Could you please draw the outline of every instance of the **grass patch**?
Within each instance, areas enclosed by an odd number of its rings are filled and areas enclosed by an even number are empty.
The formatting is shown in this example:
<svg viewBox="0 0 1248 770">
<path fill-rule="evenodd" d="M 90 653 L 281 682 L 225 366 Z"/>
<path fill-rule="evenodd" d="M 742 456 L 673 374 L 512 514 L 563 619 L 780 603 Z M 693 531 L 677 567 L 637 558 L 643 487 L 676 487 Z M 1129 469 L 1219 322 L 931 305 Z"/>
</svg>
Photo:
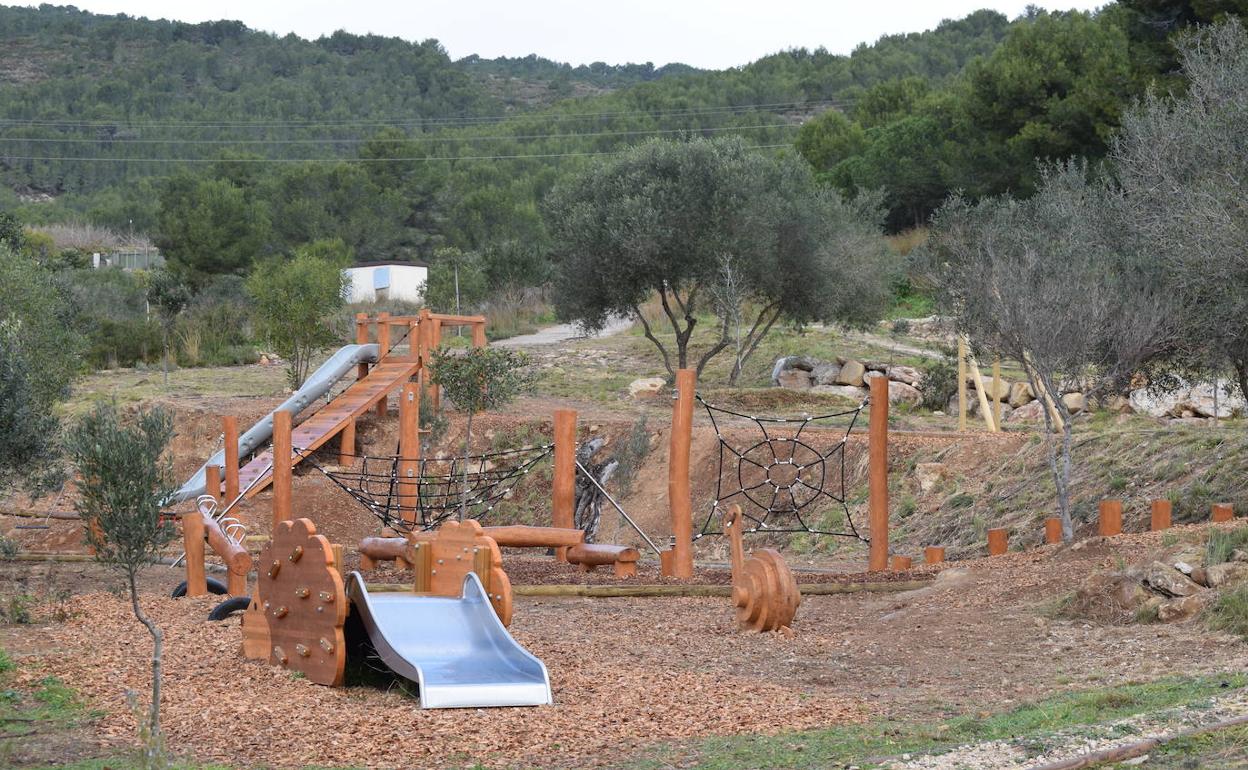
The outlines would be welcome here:
<svg viewBox="0 0 1248 770">
<path fill-rule="evenodd" d="M 1063 694 L 1000 713 L 957 717 L 933 724 L 882 720 L 860 725 L 772 736 L 744 736 L 705 739 L 682 749 L 679 766 L 704 770 L 743 770 L 762 767 L 819 768 L 854 765 L 863 768 L 875 766 L 901 754 L 929 754 L 946 752 L 959 745 L 1006 739 L 1034 754 L 1044 751 L 1047 739 L 1056 731 L 1101 723 L 1203 700 L 1248 684 L 1248 676 L 1236 674 L 1223 677 L 1173 678 Z M 672 747 L 659 747 L 656 755 L 626 762 L 628 767 L 653 768 L 672 765 Z"/>
<path fill-rule="evenodd" d="M 1229 592 L 1223 593 L 1206 612 L 1206 621 L 1212 628 L 1229 632 L 1248 640 L 1248 585 L 1244 585 Z"/>
<path fill-rule="evenodd" d="M 1145 761 L 1133 766 L 1149 770 L 1195 770 L 1199 768 L 1217 768 L 1243 767 L 1248 756 L 1248 726 L 1240 726 L 1215 732 L 1170 741 L 1149 752 Z M 1098 768 L 1127 767 L 1121 763 L 1108 763 L 1093 766 Z"/>
<path fill-rule="evenodd" d="M 1230 531 L 1213 530 L 1210 534 L 1206 547 L 1206 564 L 1211 565 L 1229 562 L 1233 553 L 1237 549 L 1244 549 L 1248 544 L 1248 527 L 1241 527 Z"/>
</svg>

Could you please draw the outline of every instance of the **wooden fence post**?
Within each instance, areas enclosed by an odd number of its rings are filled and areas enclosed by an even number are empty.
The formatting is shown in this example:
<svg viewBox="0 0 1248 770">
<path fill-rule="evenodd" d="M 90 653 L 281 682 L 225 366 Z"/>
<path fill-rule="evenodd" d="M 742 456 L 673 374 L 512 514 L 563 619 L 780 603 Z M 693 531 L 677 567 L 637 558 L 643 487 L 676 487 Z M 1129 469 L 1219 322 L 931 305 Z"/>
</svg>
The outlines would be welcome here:
<svg viewBox="0 0 1248 770">
<path fill-rule="evenodd" d="M 1150 531 L 1157 531 L 1167 529 L 1171 527 L 1172 519 L 1172 502 L 1167 499 L 1158 499 L 1151 502 L 1151 510 Z"/>
<path fill-rule="evenodd" d="M 552 496 L 552 526 L 559 528 L 573 528 L 575 507 L 577 411 L 567 409 L 559 409 L 554 412 L 554 462 Z M 555 559 L 560 562 L 567 562 L 567 547 L 555 547 Z"/>
<path fill-rule="evenodd" d="M 487 343 L 485 321 L 483 320 L 472 324 L 472 343 L 474 348 L 486 347 Z"/>
<path fill-rule="evenodd" d="M 945 562 L 945 547 L 941 546 L 927 546 L 924 550 L 924 559 L 926 564 L 935 564 Z"/>
<path fill-rule="evenodd" d="M 350 466 L 354 464 L 355 458 L 356 420 L 353 416 L 344 425 L 339 435 L 339 453 L 338 464 L 342 466 Z"/>
<path fill-rule="evenodd" d="M 870 404 L 868 437 L 869 475 L 869 487 L 868 498 L 870 537 L 868 571 L 882 571 L 888 568 L 889 538 L 888 448 L 888 379 L 877 376 L 870 381 Z"/>
<path fill-rule="evenodd" d="M 397 469 L 398 477 L 398 500 L 401 519 L 412 524 L 417 521 L 417 510 L 419 503 L 419 490 L 417 478 L 421 451 L 419 440 L 419 421 L 420 399 L 418 383 L 408 382 L 403 385 L 400 395 L 400 456 Z"/>
<path fill-rule="evenodd" d="M 1062 542 L 1062 522 L 1060 517 L 1049 517 L 1044 520 L 1045 528 L 1045 540 L 1046 544 L 1057 544 Z"/>
<path fill-rule="evenodd" d="M 239 474 L 238 423 L 236 416 L 232 415 L 222 416 L 222 423 L 224 438 L 225 499 L 227 504 L 231 503 L 238 497 L 240 490 Z"/>
<path fill-rule="evenodd" d="M 1211 522 L 1223 522 L 1232 521 L 1234 517 L 1232 504 L 1214 504 L 1211 509 Z"/>
<path fill-rule="evenodd" d="M 378 361 L 380 362 L 390 352 L 390 321 L 388 312 L 380 312 L 377 317 L 377 329 Z M 376 405 L 376 415 L 382 419 L 387 415 L 388 403 L 388 395 L 383 395 Z"/>
<path fill-rule="evenodd" d="M 201 512 L 197 510 L 181 515 L 183 529 L 187 587 L 185 595 L 194 597 L 207 595 L 205 565 L 205 529 Z"/>
<path fill-rule="evenodd" d="M 368 317 L 366 313 L 357 313 L 355 316 L 356 332 L 355 344 L 368 344 L 369 339 L 368 322 Z M 361 363 L 357 365 L 357 381 L 365 378 L 368 373 L 368 363 Z"/>
<path fill-rule="evenodd" d="M 680 369 L 676 374 L 676 400 L 673 413 L 669 453 L 669 471 L 668 498 L 674 542 L 670 558 L 662 565 L 663 574 L 681 578 L 691 578 L 693 574 L 692 532 L 692 504 L 690 484 L 690 460 L 692 425 L 696 391 L 696 372 L 691 369 Z"/>
<path fill-rule="evenodd" d="M 212 496 L 219 508 L 222 501 L 221 472 L 221 467 L 214 464 L 208 464 L 205 468 L 205 485 L 206 493 Z"/>
<path fill-rule="evenodd" d="M 1102 536 L 1115 536 L 1122 533 L 1122 501 L 1114 499 L 1102 500 L 1099 506 L 1098 529 L 1098 534 Z"/>
<path fill-rule="evenodd" d="M 1005 528 L 996 528 L 987 530 L 988 556 L 997 556 L 1005 554 L 1008 550 L 1008 530 Z"/>
<path fill-rule="evenodd" d="M 292 461 L 293 452 L 292 445 L 292 414 L 286 410 L 278 410 L 273 414 L 272 485 L 272 522 L 274 530 L 279 523 L 292 519 L 292 490 L 293 484 Z"/>
<path fill-rule="evenodd" d="M 891 571 L 896 572 L 902 572 L 910 570 L 912 567 L 912 557 L 899 555 L 895 555 L 891 557 Z"/>
</svg>

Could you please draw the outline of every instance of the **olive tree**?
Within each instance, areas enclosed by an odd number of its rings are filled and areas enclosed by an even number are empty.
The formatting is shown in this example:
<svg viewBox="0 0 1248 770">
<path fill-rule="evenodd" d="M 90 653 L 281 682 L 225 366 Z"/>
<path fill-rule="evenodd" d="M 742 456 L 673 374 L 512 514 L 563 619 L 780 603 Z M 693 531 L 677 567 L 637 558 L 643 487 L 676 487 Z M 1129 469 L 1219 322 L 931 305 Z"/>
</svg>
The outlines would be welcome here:
<svg viewBox="0 0 1248 770">
<path fill-rule="evenodd" d="M 1165 285 L 1177 302 L 1183 327 L 1181 361 L 1196 369 L 1234 370 L 1241 392 L 1248 398 L 1248 269 L 1248 211 L 1244 206 L 1248 176 L 1248 149 L 1244 129 L 1248 124 L 1248 33 L 1237 19 L 1181 35 L 1178 42 L 1182 72 L 1188 82 L 1187 91 L 1176 98 L 1152 93 L 1124 115 L 1121 132 L 1112 147 L 1110 159 L 1130 210 L 1132 227 L 1165 266 Z"/>
<path fill-rule="evenodd" d="M 1031 199 L 1020 201 L 1007 197 L 988 199 L 974 205 L 957 196 L 945 204 L 934 217 L 928 253 L 944 310 L 956 318 L 959 331 L 967 335 L 976 351 L 1021 361 L 1044 413 L 1046 446 L 1065 540 L 1074 536 L 1071 511 L 1072 415 L 1061 396 L 1075 387 L 1091 398 L 1128 379 L 1140 366 L 1172 352 L 1175 339 L 1172 307 L 1158 279 L 1157 267 L 1123 221 L 1125 208 L 1120 190 L 1087 178 L 1086 167 L 1077 161 L 1042 170 L 1039 189 Z"/>
<path fill-rule="evenodd" d="M 669 374 L 690 364 L 690 343 L 702 312 L 724 309 L 712 291 L 728 264 L 751 313 L 739 360 L 747 358 L 779 319 L 868 321 L 883 310 L 894 263 L 880 238 L 878 200 L 856 205 L 815 184 L 809 166 L 794 156 L 764 154 L 750 149 L 739 138 L 689 141 L 650 141 L 566 179 L 549 194 L 545 206 L 558 266 L 554 300 L 560 315 L 591 330 L 601 329 L 612 316 L 633 316 L 658 350 Z M 674 357 L 639 308 L 656 295 L 676 340 Z M 733 343 L 734 314 L 719 312 L 719 337 L 697 358 L 697 370 Z"/>
<path fill-rule="evenodd" d="M 76 509 L 86 524 L 87 537 L 97 560 L 119 572 L 125 581 L 134 615 L 150 634 L 153 644 L 151 698 L 147 719 L 140 732 L 144 737 L 144 767 L 164 766 L 160 721 L 163 632 L 143 610 L 139 599 L 138 576 L 176 536 L 176 527 L 161 515 L 162 504 L 176 491 L 171 462 L 164 453 L 173 435 L 172 415 L 161 408 L 138 412 L 132 421 L 123 421 L 114 404 L 102 402 L 80 419 L 67 435 L 66 446 L 79 474 Z"/>
</svg>

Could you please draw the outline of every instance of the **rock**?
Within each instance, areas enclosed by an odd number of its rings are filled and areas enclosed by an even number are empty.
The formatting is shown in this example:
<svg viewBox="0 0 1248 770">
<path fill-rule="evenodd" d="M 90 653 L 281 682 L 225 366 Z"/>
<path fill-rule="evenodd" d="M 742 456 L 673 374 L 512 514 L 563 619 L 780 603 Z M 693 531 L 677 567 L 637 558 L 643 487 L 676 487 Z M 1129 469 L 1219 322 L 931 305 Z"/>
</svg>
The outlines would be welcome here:
<svg viewBox="0 0 1248 770">
<path fill-rule="evenodd" d="M 1193 568 L 1190 578 L 1199 585 L 1207 587 L 1209 586 L 1206 568 L 1202 566 L 1198 566 Z"/>
<path fill-rule="evenodd" d="M 1154 561 L 1145 568 L 1144 582 L 1153 590 L 1174 597 L 1182 597 L 1191 595 L 1201 590 L 1200 586 L 1181 573 L 1165 563 L 1158 561 Z"/>
<path fill-rule="evenodd" d="M 1083 394 L 1078 392 L 1064 394 L 1061 399 L 1069 412 L 1073 415 L 1083 411 L 1086 407 L 1086 400 Z"/>
<path fill-rule="evenodd" d="M 782 372 L 795 369 L 810 372 L 821 363 L 819 360 L 809 356 L 786 356 L 777 359 L 773 367 L 771 379 L 773 386 L 779 385 L 779 378 Z"/>
<path fill-rule="evenodd" d="M 1012 407 L 1017 408 L 1036 400 L 1031 385 L 1027 382 L 1019 381 L 1011 384 L 1007 400 L 1008 404 Z"/>
<path fill-rule="evenodd" d="M 851 360 L 846 360 L 843 365 L 837 377 L 837 384 L 855 386 L 862 386 L 864 382 L 864 377 L 866 370 L 863 364 L 857 361 Z"/>
<path fill-rule="evenodd" d="M 1247 405 L 1242 395 L 1237 392 L 1228 393 L 1224 383 L 1191 383 L 1181 378 L 1174 378 L 1176 388 L 1169 390 L 1156 390 L 1146 387 L 1138 387 L 1130 392 L 1129 404 L 1135 412 L 1157 417 L 1169 417 L 1180 416 L 1186 411 L 1192 416 L 1225 418 L 1244 411 Z M 1217 391 L 1215 400 L 1215 387 Z"/>
<path fill-rule="evenodd" d="M 798 390 L 803 390 L 812 387 L 813 383 L 813 377 L 810 371 L 799 369 L 786 369 L 779 374 L 778 381 L 778 385 L 783 388 Z"/>
<path fill-rule="evenodd" d="M 820 363 L 811 370 L 812 377 L 816 385 L 835 385 L 837 377 L 841 370 L 841 365 L 834 363 Z"/>
<path fill-rule="evenodd" d="M 864 375 L 864 384 L 869 384 L 870 380 L 882 378 L 887 379 L 886 375 L 881 371 L 867 369 Z"/>
<path fill-rule="evenodd" d="M 809 392 L 840 396 L 855 401 L 860 402 L 868 397 L 868 392 L 865 388 L 845 385 L 818 385 L 811 388 Z"/>
<path fill-rule="evenodd" d="M 1088 617 L 1108 619 L 1130 613 L 1148 601 L 1149 596 L 1139 582 L 1125 574 L 1108 572 L 1095 572 L 1087 576 L 1076 591 L 1074 602 L 1081 614 Z"/>
<path fill-rule="evenodd" d="M 1009 422 L 1040 422 L 1044 420 L 1044 408 L 1042 402 L 1035 400 L 1034 400 L 1014 409 L 1009 418 Z"/>
<path fill-rule="evenodd" d="M 1248 562 L 1248 551 L 1240 549 L 1234 549 L 1230 556 L 1230 561 L 1235 562 Z"/>
<path fill-rule="evenodd" d="M 267 355 L 261 355 L 258 361 L 258 365 L 263 366 L 267 366 L 271 365 L 271 362 Z"/>
<path fill-rule="evenodd" d="M 918 406 L 922 401 L 922 394 L 916 387 L 902 382 L 888 381 L 888 399 L 890 404 L 907 404 L 913 406 Z"/>
<path fill-rule="evenodd" d="M 1209 604 L 1211 591 L 1201 591 L 1191 595 L 1162 602 L 1157 609 L 1158 620 L 1165 622 L 1178 622 L 1190 619 L 1199 613 Z"/>
<path fill-rule="evenodd" d="M 1191 576 L 1194 569 L 1194 567 L 1186 562 L 1182 561 L 1176 561 L 1173 565 L 1174 569 L 1189 577 Z"/>
<path fill-rule="evenodd" d="M 1248 564 L 1237 562 L 1226 562 L 1205 567 L 1207 585 L 1211 588 L 1220 588 L 1226 586 L 1232 586 L 1248 580 Z"/>
<path fill-rule="evenodd" d="M 1011 388 L 1011 383 L 1004 379 L 997 379 L 990 376 L 983 378 L 984 390 L 986 396 L 990 402 L 995 398 L 999 398 L 1005 403 L 1008 399 Z M 974 380 L 971 378 L 970 385 L 972 389 L 976 389 Z"/>
<path fill-rule="evenodd" d="M 631 382 L 628 387 L 628 393 L 631 398 L 650 398 L 655 397 L 662 391 L 666 384 L 664 379 L 659 377 L 637 379 Z"/>
<path fill-rule="evenodd" d="M 878 372 L 882 374 L 886 372 L 888 366 L 886 363 L 878 362 L 869 362 L 864 362 L 864 368 L 869 372 Z"/>
<path fill-rule="evenodd" d="M 1125 415 L 1133 413 L 1134 411 L 1129 399 L 1125 396 L 1119 394 L 1115 394 L 1110 396 L 1106 399 L 1104 404 L 1106 409 L 1116 414 Z"/>
<path fill-rule="evenodd" d="M 946 463 L 934 462 L 916 463 L 914 474 L 921 493 L 926 493 L 936 488 L 940 482 L 946 478 L 947 472 Z"/>
<path fill-rule="evenodd" d="M 889 380 L 903 383 L 920 388 L 924 374 L 916 368 L 908 366 L 898 365 L 888 366 L 885 372 Z"/>
</svg>

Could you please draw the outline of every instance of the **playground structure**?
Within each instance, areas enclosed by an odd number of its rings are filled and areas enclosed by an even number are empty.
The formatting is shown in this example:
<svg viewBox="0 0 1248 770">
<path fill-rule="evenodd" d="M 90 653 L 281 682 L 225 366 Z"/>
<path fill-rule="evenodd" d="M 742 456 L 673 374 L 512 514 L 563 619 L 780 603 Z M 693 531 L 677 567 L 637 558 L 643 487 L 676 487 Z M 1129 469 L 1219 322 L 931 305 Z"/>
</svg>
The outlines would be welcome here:
<svg viewBox="0 0 1248 770">
<path fill-rule="evenodd" d="M 552 549 L 556 560 L 589 570 L 610 565 L 618 578 L 635 577 L 641 553 L 636 547 L 585 542 L 585 532 L 574 525 L 577 470 L 593 478 L 577 460 L 577 416 L 572 410 L 556 410 L 552 444 L 475 456 L 436 474 L 422 461 L 418 423 L 421 396 L 439 398 L 430 387 L 428 361 L 445 325 L 472 325 L 474 345 L 484 344 L 484 318 L 433 315 L 426 311 L 415 317 L 357 317 L 357 343 L 342 349 L 314 374 L 313 389 L 298 393 L 241 437 L 234 420 L 225 420 L 226 447 L 183 486 L 184 494 L 201 490 L 196 511 L 183 515 L 188 593 L 204 593 L 204 544 L 228 564 L 230 601 L 247 605 L 243 618 L 244 655 L 300 672 L 314 683 L 341 685 L 348 657 L 364 641 L 391 670 L 420 684 L 424 708 L 549 704 L 550 684 L 543 665 L 507 635 L 515 604 L 499 547 Z M 725 497 L 721 481 L 711 513 L 723 512 L 723 530 L 732 540 L 732 605 L 743 630 L 786 631 L 801 601 L 797 582 L 778 551 L 762 547 L 746 558 L 742 536 L 748 532 L 818 532 L 801 519 L 800 510 L 821 495 L 842 505 L 850 532 L 840 533 L 869 543 L 869 569 L 887 569 L 887 381 L 872 381 L 869 441 L 871 539 L 858 532 L 845 503 L 844 451 L 850 430 L 831 451 L 819 452 L 800 439 L 801 428 L 827 416 L 849 416 L 851 428 L 866 404 L 845 412 L 797 420 L 749 417 L 763 429 L 764 440 L 746 450 L 732 448 L 719 431 L 714 411 L 727 411 L 704 402 L 721 445 L 721 475 L 725 448 L 738 458 L 738 486 Z M 311 463 L 375 514 L 394 535 L 363 538 L 358 547 L 361 570 L 390 559 L 413 572 L 410 591 L 371 593 L 358 572 L 344 579 L 341 547 L 330 543 L 307 518 L 295 518 L 292 508 L 292 469 L 301 462 Z M 658 557 L 663 576 L 693 577 L 693 516 L 689 464 L 696 381 L 692 370 L 678 372 L 668 465 L 672 547 L 661 550 L 604 488 L 597 488 Z M 549 455 L 554 458 L 550 526 L 481 525 L 513 483 Z M 256 563 L 258 577 L 254 598 L 244 596 L 251 559 L 243 544 L 245 531 L 229 509 L 271 484 L 273 530 Z M 384 412 L 391 391 L 398 391 L 399 440 L 393 456 L 367 456 L 354 452 L 355 419 L 373 409 Z M 321 469 L 309 455 L 338 435 L 338 457 L 344 467 L 360 460 L 361 470 Z M 450 520 L 460 501 L 454 489 L 468 469 L 471 520 Z M 388 339 L 394 325 L 405 327 L 410 352 L 398 352 Z M 330 385 L 356 368 L 356 381 L 332 398 Z M 294 415 L 324 395 L 328 402 L 295 426 Z M 763 425 L 787 424 L 797 428 L 794 438 L 771 435 Z M 736 495 L 762 511 L 748 516 L 734 500 L 725 514 L 721 504 Z M 746 464 L 762 474 L 763 481 L 747 487 L 741 479 Z M 792 515 L 801 529 L 768 524 L 784 514 Z M 828 481 L 839 479 L 839 490 L 824 489 Z M 769 500 L 750 493 L 767 487 Z M 377 342 L 369 342 L 369 327 L 376 327 Z M 271 448 L 261 447 L 259 437 L 271 438 Z M 239 466 L 247 446 L 253 457 Z"/>
</svg>

